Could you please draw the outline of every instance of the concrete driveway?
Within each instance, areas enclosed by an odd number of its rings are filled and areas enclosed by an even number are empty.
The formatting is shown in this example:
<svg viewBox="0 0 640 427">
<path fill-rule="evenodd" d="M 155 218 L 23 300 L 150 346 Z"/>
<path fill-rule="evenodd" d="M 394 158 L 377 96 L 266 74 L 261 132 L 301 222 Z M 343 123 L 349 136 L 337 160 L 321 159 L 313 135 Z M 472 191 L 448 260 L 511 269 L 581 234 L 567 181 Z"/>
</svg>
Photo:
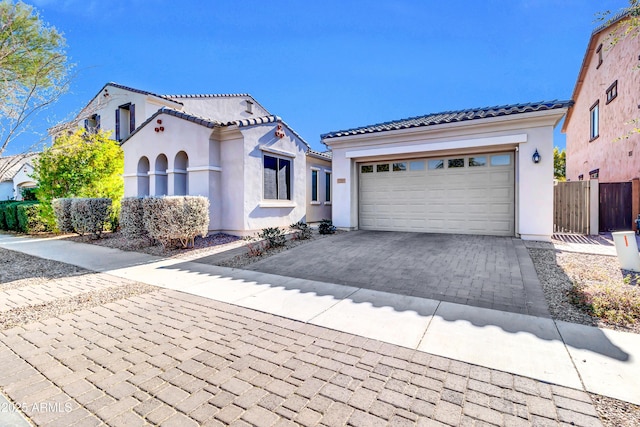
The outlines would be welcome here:
<svg viewBox="0 0 640 427">
<path fill-rule="evenodd" d="M 293 248 L 250 265 L 246 269 L 286 276 L 347 285 L 401 294 L 537 316 L 550 317 L 540 283 L 527 250 L 520 239 L 505 237 L 368 231 L 353 231 L 329 238 L 321 239 Z"/>
</svg>

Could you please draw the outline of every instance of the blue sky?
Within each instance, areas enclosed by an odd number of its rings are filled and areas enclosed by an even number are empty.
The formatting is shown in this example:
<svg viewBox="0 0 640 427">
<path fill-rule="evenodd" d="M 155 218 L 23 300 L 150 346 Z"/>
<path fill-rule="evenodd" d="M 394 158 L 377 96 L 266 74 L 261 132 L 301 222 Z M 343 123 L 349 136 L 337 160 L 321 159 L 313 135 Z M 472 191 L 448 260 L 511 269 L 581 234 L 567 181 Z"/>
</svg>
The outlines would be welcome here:
<svg viewBox="0 0 640 427">
<path fill-rule="evenodd" d="M 592 29 L 597 26 L 596 13 L 605 10 L 617 11 L 627 5 L 627 0 L 594 0 L 370 1 L 313 1 L 139 0 L 26 0 L 38 9 L 42 19 L 64 33 L 77 75 L 68 94 L 42 117 L 40 129 L 59 122 L 79 111 L 104 84 L 110 81 L 160 94 L 250 93 L 273 114 L 279 115 L 317 150 L 321 150 L 320 133 L 441 111 L 515 103 L 570 98 Z M 556 130 L 556 145 L 564 148 L 564 135 Z M 19 141 L 6 154 L 17 152 L 27 142 Z"/>
</svg>

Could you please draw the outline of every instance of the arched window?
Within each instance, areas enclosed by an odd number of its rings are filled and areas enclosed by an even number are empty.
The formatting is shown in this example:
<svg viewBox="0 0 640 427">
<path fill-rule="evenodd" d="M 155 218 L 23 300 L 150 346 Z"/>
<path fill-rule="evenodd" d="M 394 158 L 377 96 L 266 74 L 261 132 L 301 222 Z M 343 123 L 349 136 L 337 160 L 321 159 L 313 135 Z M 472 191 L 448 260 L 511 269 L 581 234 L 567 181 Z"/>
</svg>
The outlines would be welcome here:
<svg viewBox="0 0 640 427">
<path fill-rule="evenodd" d="M 188 195 L 188 174 L 187 170 L 188 166 L 188 155 L 183 151 L 181 151 L 176 154 L 174 162 L 174 195 Z"/>
<path fill-rule="evenodd" d="M 149 195 L 149 177 L 148 173 L 150 169 L 150 165 L 149 161 L 147 157 L 143 156 L 139 160 L 137 168 L 137 193 L 138 197 L 143 197 Z"/>
<path fill-rule="evenodd" d="M 158 196 L 167 195 L 168 185 L 167 175 L 168 163 L 166 155 L 161 154 L 156 157 L 154 170 L 155 178 L 155 195 Z"/>
</svg>

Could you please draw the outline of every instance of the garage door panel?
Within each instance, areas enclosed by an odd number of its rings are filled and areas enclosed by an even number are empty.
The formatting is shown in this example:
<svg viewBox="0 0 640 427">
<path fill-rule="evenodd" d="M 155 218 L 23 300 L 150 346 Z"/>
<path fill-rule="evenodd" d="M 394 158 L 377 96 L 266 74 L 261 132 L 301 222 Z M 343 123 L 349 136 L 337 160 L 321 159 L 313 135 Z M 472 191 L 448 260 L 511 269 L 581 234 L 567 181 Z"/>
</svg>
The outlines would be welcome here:
<svg viewBox="0 0 640 427">
<path fill-rule="evenodd" d="M 444 158 L 444 169 L 412 169 L 413 162 L 421 163 L 427 167 L 429 159 L 403 160 L 384 162 L 389 165 L 389 172 L 378 172 L 375 162 L 373 167 L 374 173 L 360 173 L 360 228 L 366 229 L 497 235 L 514 235 L 514 170 L 512 153 L 495 153 L 501 155 L 506 155 L 510 160 L 509 165 L 491 166 L 488 161 L 484 166 L 469 166 L 469 156 L 459 156 L 455 158 L 464 158 L 464 167 L 449 169 Z M 410 170 L 400 171 L 393 171 L 392 162 L 406 162 Z"/>
</svg>

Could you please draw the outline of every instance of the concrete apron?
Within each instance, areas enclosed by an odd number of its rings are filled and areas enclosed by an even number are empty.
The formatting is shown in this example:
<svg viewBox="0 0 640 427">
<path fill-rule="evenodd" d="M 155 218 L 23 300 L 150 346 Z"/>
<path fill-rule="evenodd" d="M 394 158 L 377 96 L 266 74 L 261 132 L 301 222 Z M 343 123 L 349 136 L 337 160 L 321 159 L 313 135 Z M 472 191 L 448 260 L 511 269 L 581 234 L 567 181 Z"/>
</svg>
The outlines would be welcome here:
<svg viewBox="0 0 640 427">
<path fill-rule="evenodd" d="M 0 247 L 60 261 L 123 278 L 180 291 L 374 339 L 482 366 L 640 404 L 640 335 L 590 327 L 537 317 L 321 282 L 155 257 L 96 246 L 53 239 L 34 239 L 0 235 Z"/>
</svg>

